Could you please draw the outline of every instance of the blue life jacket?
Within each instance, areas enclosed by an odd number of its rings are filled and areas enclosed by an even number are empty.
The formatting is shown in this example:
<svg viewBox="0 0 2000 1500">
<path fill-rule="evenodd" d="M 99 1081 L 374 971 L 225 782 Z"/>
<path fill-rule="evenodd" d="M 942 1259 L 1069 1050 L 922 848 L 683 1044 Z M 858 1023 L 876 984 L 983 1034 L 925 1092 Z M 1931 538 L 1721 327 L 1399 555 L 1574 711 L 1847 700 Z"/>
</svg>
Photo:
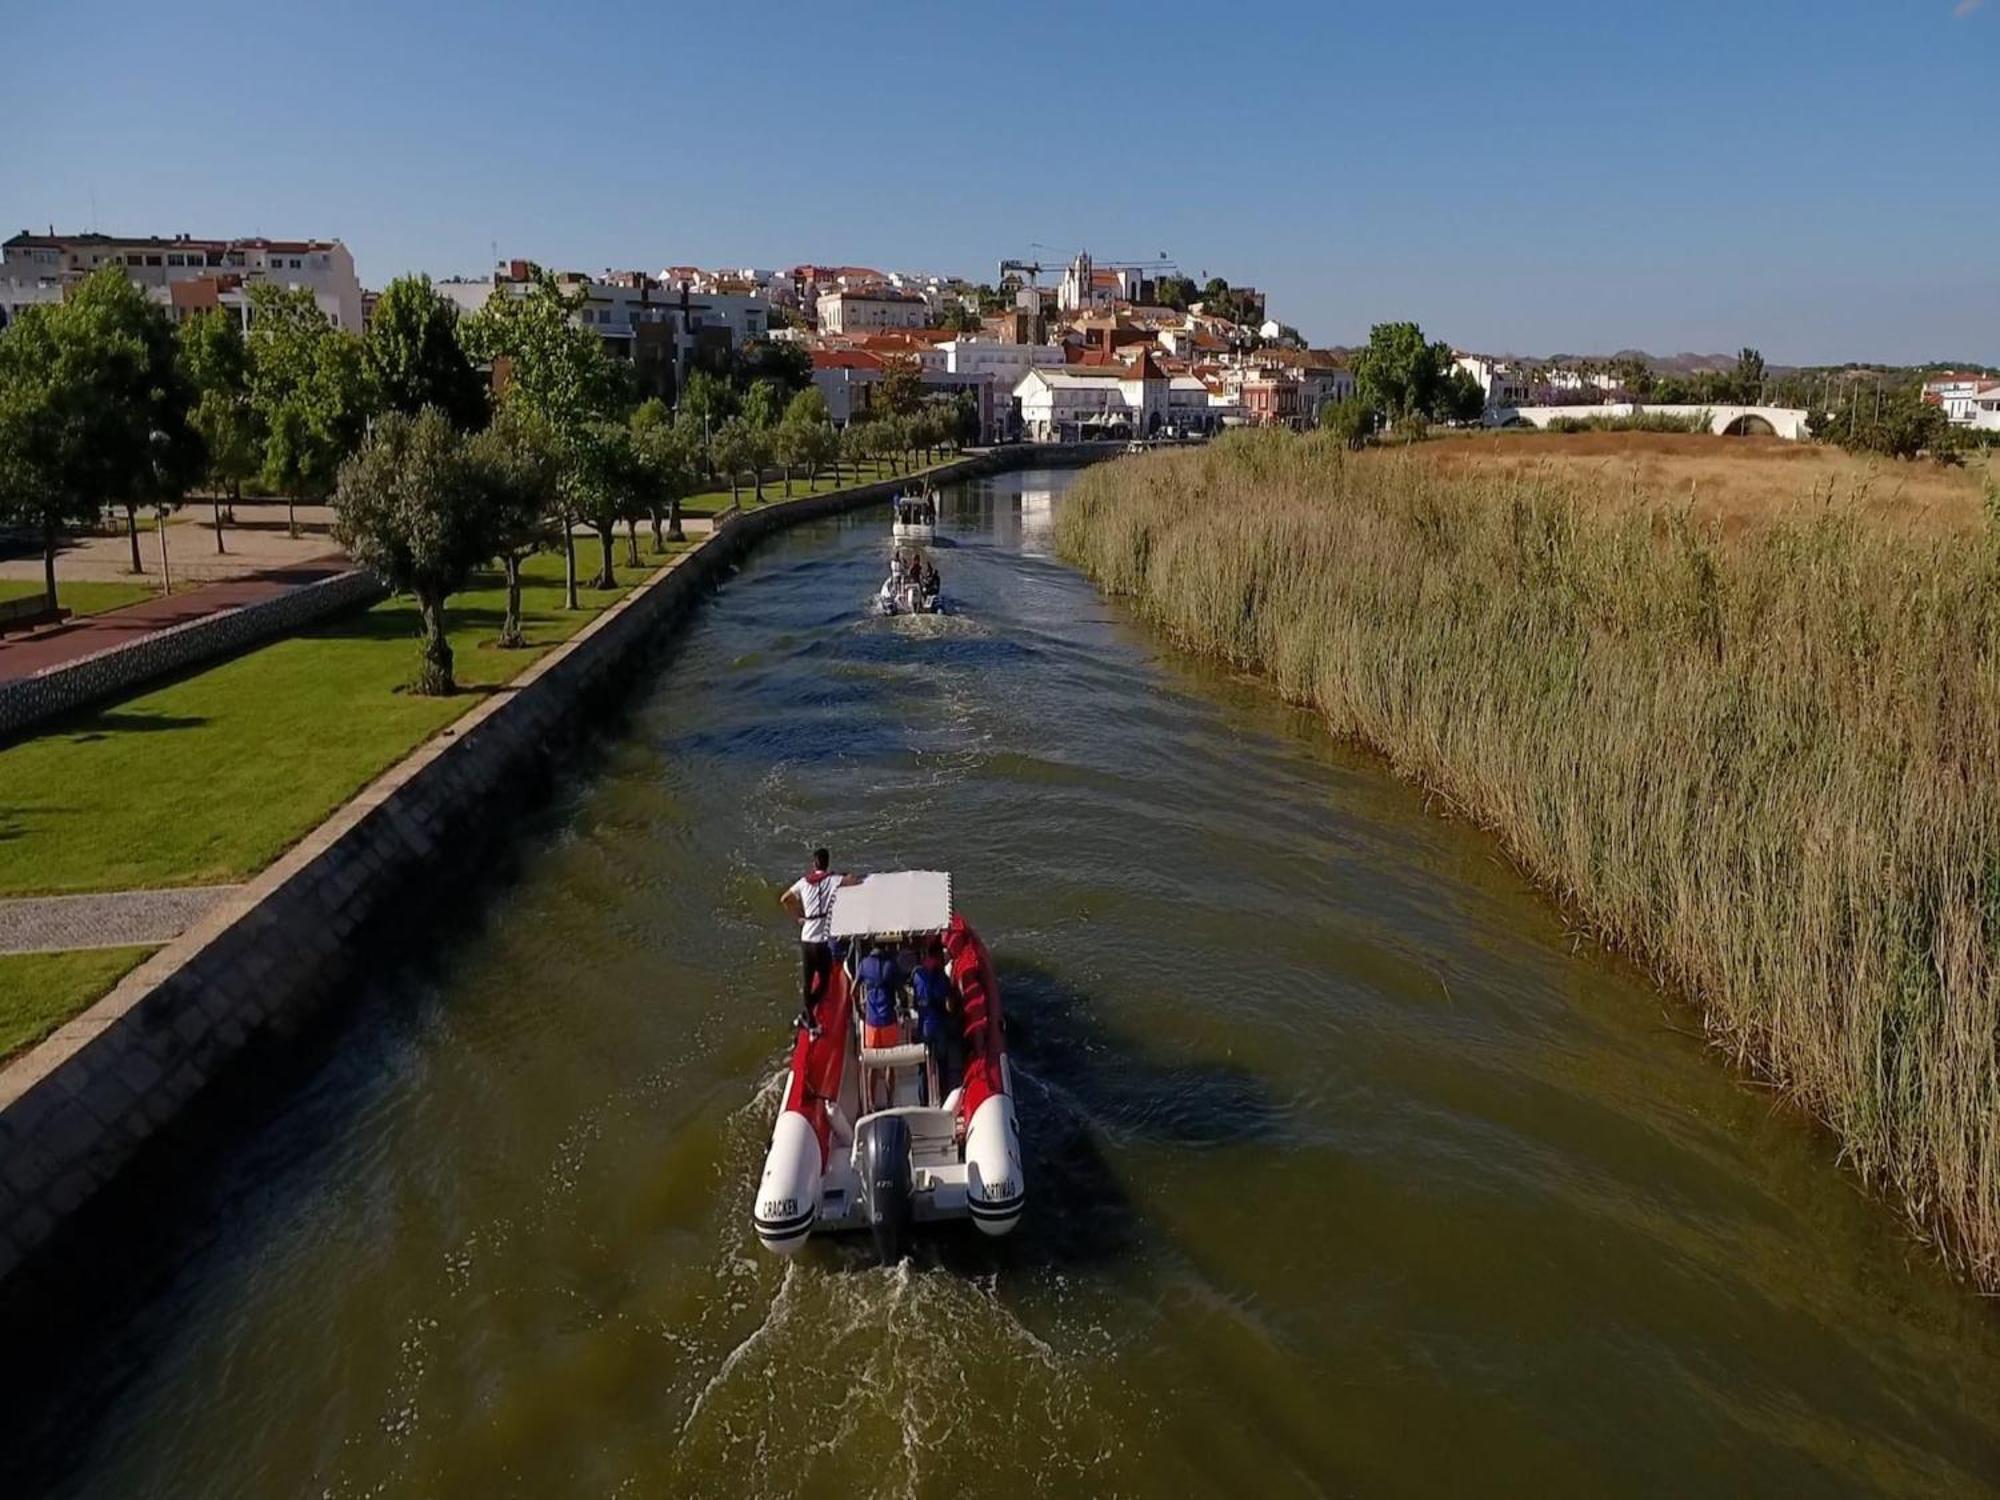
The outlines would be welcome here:
<svg viewBox="0 0 2000 1500">
<path fill-rule="evenodd" d="M 914 973 L 912 983 L 924 1040 L 939 1040 L 943 1035 L 951 983 L 943 968 L 920 964 Z"/>
<path fill-rule="evenodd" d="M 896 1022 L 895 998 L 896 966 L 893 956 L 871 953 L 862 958 L 858 967 L 858 976 L 863 988 L 864 1019 L 869 1026 L 888 1026 Z"/>
</svg>

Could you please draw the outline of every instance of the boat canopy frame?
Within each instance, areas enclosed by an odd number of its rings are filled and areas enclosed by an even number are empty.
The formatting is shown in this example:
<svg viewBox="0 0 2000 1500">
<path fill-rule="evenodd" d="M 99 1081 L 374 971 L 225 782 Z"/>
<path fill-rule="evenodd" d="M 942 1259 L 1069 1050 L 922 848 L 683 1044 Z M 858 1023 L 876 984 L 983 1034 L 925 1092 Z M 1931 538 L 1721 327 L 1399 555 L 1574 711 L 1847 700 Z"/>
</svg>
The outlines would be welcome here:
<svg viewBox="0 0 2000 1500">
<path fill-rule="evenodd" d="M 835 938 L 859 938 L 946 931 L 951 921 L 951 878 L 949 872 L 913 870 L 874 873 L 836 891 L 830 921 L 830 935 Z"/>
</svg>

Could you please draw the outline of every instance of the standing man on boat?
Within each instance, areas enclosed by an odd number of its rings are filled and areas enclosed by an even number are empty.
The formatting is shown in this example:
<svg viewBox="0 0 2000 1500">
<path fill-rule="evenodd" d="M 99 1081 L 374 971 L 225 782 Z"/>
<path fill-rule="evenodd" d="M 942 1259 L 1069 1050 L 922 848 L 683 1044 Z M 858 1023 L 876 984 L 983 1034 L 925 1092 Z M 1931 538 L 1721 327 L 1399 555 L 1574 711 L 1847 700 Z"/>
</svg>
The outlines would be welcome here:
<svg viewBox="0 0 2000 1500">
<path fill-rule="evenodd" d="M 830 922 L 836 893 L 841 886 L 858 883 L 859 877 L 831 872 L 829 850 L 823 846 L 814 851 L 810 870 L 781 895 L 781 904 L 800 924 L 801 960 L 801 1014 L 798 1021 L 814 1039 L 820 1034 L 814 1006 L 830 981 L 833 959 Z"/>
</svg>

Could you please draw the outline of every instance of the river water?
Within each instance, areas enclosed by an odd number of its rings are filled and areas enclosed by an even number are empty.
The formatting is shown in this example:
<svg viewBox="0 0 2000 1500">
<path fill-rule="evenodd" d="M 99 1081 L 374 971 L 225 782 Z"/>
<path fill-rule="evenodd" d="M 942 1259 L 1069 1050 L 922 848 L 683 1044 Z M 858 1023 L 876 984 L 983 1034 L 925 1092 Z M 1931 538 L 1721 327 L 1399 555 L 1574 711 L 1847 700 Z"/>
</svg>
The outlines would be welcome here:
<svg viewBox="0 0 2000 1500">
<path fill-rule="evenodd" d="M 946 617 L 884 622 L 863 613 L 886 555 L 884 514 L 802 527 L 765 545 L 698 615 L 604 748 L 521 833 L 516 859 L 449 920 L 441 953 L 387 963 L 347 1021 L 222 1150 L 206 1153 L 102 1266 L 5 1415 L 17 1494 L 245 1496 L 1828 1494 L 1975 1495 L 2000 1483 L 2000 1315 L 1948 1279 L 1834 1164 L 1828 1143 L 1706 1056 L 1684 1012 L 1572 935 L 1481 838 L 1250 685 L 1176 654 L 1052 558 L 1051 520 L 1069 476 L 1029 473 L 947 495 Z M 943 866 L 995 953 L 1013 1028 L 1031 1202 L 1014 1239 L 934 1234 L 898 1269 L 875 1269 L 862 1246 L 818 1243 L 791 1265 L 763 1256 L 747 1223 L 794 999 L 796 949 L 774 899 L 821 839 L 850 867 Z"/>
</svg>

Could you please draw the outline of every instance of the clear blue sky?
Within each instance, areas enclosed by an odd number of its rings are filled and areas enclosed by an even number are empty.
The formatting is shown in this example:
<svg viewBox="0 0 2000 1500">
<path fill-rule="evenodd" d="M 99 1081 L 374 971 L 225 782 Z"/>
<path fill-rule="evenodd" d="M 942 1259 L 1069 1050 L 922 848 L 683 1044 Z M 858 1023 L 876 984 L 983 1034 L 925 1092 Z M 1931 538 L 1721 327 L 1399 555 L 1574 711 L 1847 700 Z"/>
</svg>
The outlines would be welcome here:
<svg viewBox="0 0 2000 1500">
<path fill-rule="evenodd" d="M 842 262 L 955 271 L 989 280 L 999 256 L 1089 248 L 1102 259 L 1172 253 L 1183 267 L 1266 288 L 1274 311 L 1320 342 L 1356 341 L 1372 321 L 1407 316 L 1460 345 L 1502 351 L 1729 351 L 1751 342 L 1773 360 L 2000 358 L 2000 0 L 1767 0 L 1482 4 L 930 5 L 376 3 L 93 2 L 17 7 L 0 73 L 8 123 L 0 165 L 0 226 L 342 236 L 371 286 L 407 269 L 479 273 L 497 250 L 571 268 Z"/>
</svg>

